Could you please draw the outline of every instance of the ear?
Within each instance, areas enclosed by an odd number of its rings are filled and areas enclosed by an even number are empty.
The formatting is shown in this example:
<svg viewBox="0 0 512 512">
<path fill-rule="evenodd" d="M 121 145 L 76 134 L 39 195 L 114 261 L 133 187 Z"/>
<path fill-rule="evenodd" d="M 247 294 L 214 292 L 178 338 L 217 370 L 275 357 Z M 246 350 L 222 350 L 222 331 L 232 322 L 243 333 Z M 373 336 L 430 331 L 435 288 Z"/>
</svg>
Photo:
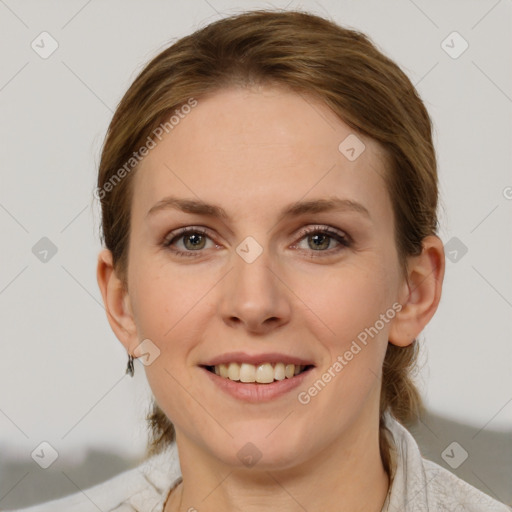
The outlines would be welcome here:
<svg viewBox="0 0 512 512">
<path fill-rule="evenodd" d="M 111 250 L 104 249 L 99 253 L 97 267 L 97 280 L 103 299 L 109 323 L 116 336 L 125 347 L 128 353 L 132 354 L 138 343 L 136 326 L 131 308 L 127 289 L 123 283 L 116 274 L 113 265 L 113 260 Z"/>
<path fill-rule="evenodd" d="M 431 235 L 424 238 L 422 253 L 417 256 L 409 257 L 407 261 L 407 275 L 402 287 L 399 300 L 402 308 L 395 317 L 389 331 L 389 342 L 395 345 L 404 347 L 411 344 L 429 322 L 437 309 L 441 296 L 445 267 L 445 255 L 442 241 L 436 235 Z"/>
</svg>

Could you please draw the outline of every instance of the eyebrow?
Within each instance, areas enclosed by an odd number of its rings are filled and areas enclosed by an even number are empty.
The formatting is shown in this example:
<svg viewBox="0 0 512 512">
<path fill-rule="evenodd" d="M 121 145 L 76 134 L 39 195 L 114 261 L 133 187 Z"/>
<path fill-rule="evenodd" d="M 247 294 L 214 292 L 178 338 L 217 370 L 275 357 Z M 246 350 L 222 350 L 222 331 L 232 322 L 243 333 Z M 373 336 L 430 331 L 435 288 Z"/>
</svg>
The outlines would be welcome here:
<svg viewBox="0 0 512 512">
<path fill-rule="evenodd" d="M 360 203 L 349 199 L 344 199 L 336 197 L 332 197 L 305 201 L 298 201 L 287 206 L 280 212 L 279 221 L 288 218 L 298 216 L 309 213 L 317 213 L 331 211 L 351 211 L 361 214 L 369 219 L 371 219 L 368 209 Z M 145 216 L 149 217 L 162 210 L 173 209 L 188 213 L 223 219 L 227 221 L 231 220 L 229 214 L 221 207 L 217 205 L 207 203 L 201 200 L 180 198 L 172 196 L 169 196 L 162 199 L 152 206 Z"/>
</svg>

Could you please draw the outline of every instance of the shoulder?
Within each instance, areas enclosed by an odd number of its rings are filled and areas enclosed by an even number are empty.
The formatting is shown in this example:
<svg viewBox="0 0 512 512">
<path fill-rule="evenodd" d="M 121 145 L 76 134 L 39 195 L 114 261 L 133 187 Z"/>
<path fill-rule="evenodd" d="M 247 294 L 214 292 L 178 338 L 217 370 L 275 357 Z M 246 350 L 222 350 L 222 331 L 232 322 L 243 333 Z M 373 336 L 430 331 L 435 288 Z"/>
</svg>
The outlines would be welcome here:
<svg viewBox="0 0 512 512">
<path fill-rule="evenodd" d="M 442 505 L 446 508 L 449 503 L 452 506 L 447 509 L 457 512 L 509 512 L 512 510 L 501 502 L 497 501 L 444 468 L 430 460 L 423 459 L 423 465 L 429 490 L 429 498 L 435 510 L 443 510 Z"/>
<path fill-rule="evenodd" d="M 163 452 L 148 459 L 135 468 L 124 472 L 102 483 L 68 496 L 49 502 L 14 511 L 4 511 L 7 512 L 98 512 L 98 510 L 105 512 L 159 512 L 163 509 L 163 505 L 168 492 L 172 486 L 180 477 L 181 473 L 175 443 Z"/>
<path fill-rule="evenodd" d="M 431 511 L 450 512 L 512 512 L 511 508 L 494 499 L 434 462 L 423 458 L 413 435 L 388 412 L 386 418 L 386 426 L 391 435 L 392 454 L 394 479 L 390 495 L 389 511 L 427 512 Z"/>
</svg>

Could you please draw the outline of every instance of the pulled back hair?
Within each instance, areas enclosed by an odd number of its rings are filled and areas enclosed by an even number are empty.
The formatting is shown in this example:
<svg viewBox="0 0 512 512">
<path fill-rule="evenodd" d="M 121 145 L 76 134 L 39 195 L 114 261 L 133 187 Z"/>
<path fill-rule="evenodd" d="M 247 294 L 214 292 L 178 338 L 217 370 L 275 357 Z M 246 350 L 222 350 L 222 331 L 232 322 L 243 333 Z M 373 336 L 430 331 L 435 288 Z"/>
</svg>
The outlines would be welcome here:
<svg viewBox="0 0 512 512">
<path fill-rule="evenodd" d="M 195 98 L 233 86 L 274 85 L 284 86 L 293 92 L 311 94 L 325 103 L 338 117 L 355 131 L 379 142 L 386 155 L 385 183 L 392 203 L 395 223 L 395 241 L 402 271 L 406 274 L 406 257 L 421 254 L 423 238 L 438 231 L 437 211 L 438 193 L 436 159 L 432 139 L 432 124 L 426 108 L 409 79 L 397 65 L 377 49 L 366 35 L 315 15 L 299 11 L 256 10 L 234 15 L 214 22 L 179 40 L 153 58 L 140 73 L 119 103 L 109 127 L 102 150 L 96 191 L 101 203 L 101 240 L 112 253 L 115 271 L 127 286 L 127 273 L 133 172 L 127 172 L 113 185 L 121 170 L 152 132 L 178 108 Z M 391 475 L 391 447 L 384 423 L 384 414 L 387 410 L 404 425 L 414 422 L 423 409 L 422 399 L 414 382 L 419 342 L 415 339 L 407 347 L 398 347 L 389 343 L 383 365 L 380 402 L 379 441 L 384 468 Z M 153 399 L 147 418 L 150 434 L 147 456 L 159 453 L 175 439 L 174 426 Z"/>
</svg>

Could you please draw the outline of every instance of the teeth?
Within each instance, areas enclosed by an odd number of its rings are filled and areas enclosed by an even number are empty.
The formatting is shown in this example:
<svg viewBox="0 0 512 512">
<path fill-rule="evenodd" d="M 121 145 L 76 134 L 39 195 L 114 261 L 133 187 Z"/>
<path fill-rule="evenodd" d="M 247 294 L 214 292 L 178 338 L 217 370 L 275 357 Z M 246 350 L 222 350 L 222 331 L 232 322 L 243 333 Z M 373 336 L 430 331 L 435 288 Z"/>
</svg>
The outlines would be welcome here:
<svg viewBox="0 0 512 512">
<path fill-rule="evenodd" d="M 256 380 L 256 369 L 254 365 L 243 363 L 240 367 L 239 376 L 239 380 L 242 382 L 255 382 Z"/>
<path fill-rule="evenodd" d="M 240 380 L 240 366 L 236 363 L 230 363 L 228 367 L 228 378 L 231 380 L 236 381 Z"/>
<path fill-rule="evenodd" d="M 266 363 L 261 365 L 257 368 L 255 377 L 255 381 L 259 383 L 270 383 L 274 381 L 274 370 L 271 364 Z"/>
<path fill-rule="evenodd" d="M 274 378 L 277 380 L 284 380 L 286 376 L 285 373 L 285 365 L 282 363 L 277 363 L 274 368 Z"/>
<path fill-rule="evenodd" d="M 246 363 L 239 364 L 235 362 L 230 363 L 217 365 L 213 368 L 216 375 L 235 381 L 247 383 L 255 382 L 264 384 L 274 382 L 274 380 L 280 381 L 286 378 L 291 378 L 305 370 L 305 366 L 301 365 L 278 363 L 274 365 L 267 363 L 261 364 L 257 366 Z"/>
</svg>

